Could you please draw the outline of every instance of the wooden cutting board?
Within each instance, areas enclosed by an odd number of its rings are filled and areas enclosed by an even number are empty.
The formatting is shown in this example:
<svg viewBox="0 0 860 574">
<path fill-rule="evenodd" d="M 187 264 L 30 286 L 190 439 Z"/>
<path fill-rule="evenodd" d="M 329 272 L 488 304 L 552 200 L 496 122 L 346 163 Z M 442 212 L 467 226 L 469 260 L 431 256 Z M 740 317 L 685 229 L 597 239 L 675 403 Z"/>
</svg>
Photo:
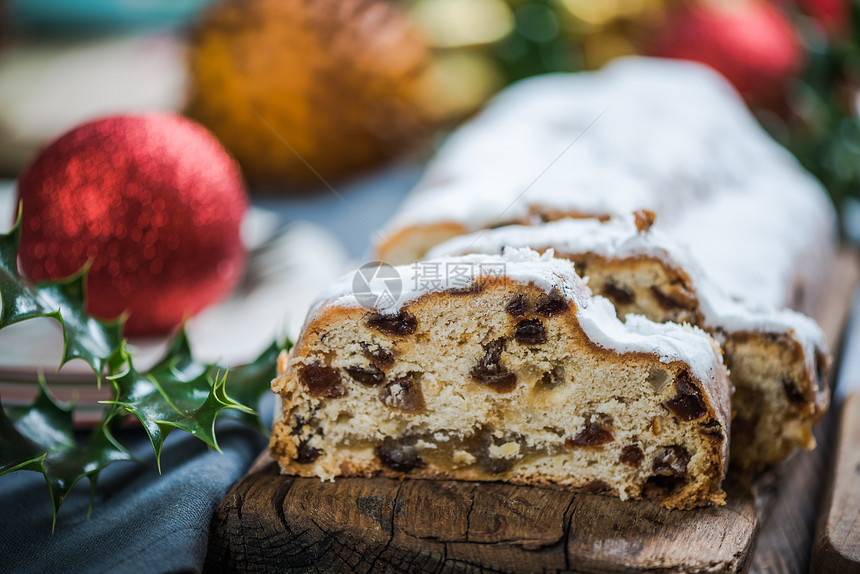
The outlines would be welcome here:
<svg viewBox="0 0 860 574">
<path fill-rule="evenodd" d="M 216 513 L 208 561 L 214 570 L 259 572 L 320 571 L 328 572 L 421 571 L 467 571 L 479 568 L 489 572 L 526 571 L 615 571 L 627 564 L 646 571 L 674 569 L 683 564 L 692 572 L 741 571 L 749 558 L 756 525 L 755 500 L 748 492 L 732 492 L 726 507 L 673 512 L 651 503 L 499 483 L 348 478 L 325 484 L 317 479 L 280 476 L 276 464 L 268 460 L 256 468 L 231 491 Z"/>
<path fill-rule="evenodd" d="M 728 495 L 726 506 L 674 512 L 647 501 L 622 501 L 612 497 L 498 483 L 348 478 L 324 483 L 316 479 L 283 476 L 265 453 L 220 504 L 212 520 L 206 570 L 214 572 L 522 572 L 744 572 L 807 572 L 814 517 L 826 458 L 829 423 L 827 419 L 816 432 L 824 447 L 795 456 L 749 488 L 729 480 L 725 485 Z M 857 259 L 845 253 L 836 266 L 825 305 L 817 317 L 835 350 L 858 275 Z"/>
</svg>

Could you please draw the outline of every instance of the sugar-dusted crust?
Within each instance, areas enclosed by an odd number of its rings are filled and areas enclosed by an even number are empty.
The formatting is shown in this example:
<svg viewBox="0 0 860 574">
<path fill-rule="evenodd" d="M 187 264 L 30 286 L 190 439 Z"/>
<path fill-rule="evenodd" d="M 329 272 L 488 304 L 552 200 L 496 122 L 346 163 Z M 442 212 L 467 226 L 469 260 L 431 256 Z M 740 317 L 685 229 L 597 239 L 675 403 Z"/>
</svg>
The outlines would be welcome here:
<svg viewBox="0 0 860 574">
<path fill-rule="evenodd" d="M 470 229 L 462 223 L 447 221 L 431 223 L 413 227 L 406 227 L 386 236 L 377 247 L 378 260 L 399 264 L 420 260 L 427 256 L 432 247 L 452 239 L 469 233 Z M 512 225 L 539 225 L 543 223 L 569 219 L 580 220 L 594 220 L 600 222 L 609 220 L 610 216 L 604 213 L 588 213 L 576 210 L 564 210 L 532 206 L 523 217 L 505 219 L 492 224 L 490 228 Z"/>
<path fill-rule="evenodd" d="M 732 88 L 716 73 L 695 63 L 643 58 L 620 59 L 598 72 L 545 75 L 521 81 L 500 93 L 481 114 L 454 132 L 429 164 L 425 176 L 390 223 L 389 234 L 411 227 L 420 232 L 427 223 L 455 222 L 473 230 L 554 213 L 577 213 L 590 216 L 613 215 L 649 208 L 662 216 L 723 193 L 743 183 L 750 171 L 772 167 L 781 169 L 792 164 L 791 157 L 763 132 Z"/>
<path fill-rule="evenodd" d="M 503 91 L 479 116 L 454 132 L 430 163 L 425 177 L 406 199 L 385 231 L 378 247 L 378 259 L 396 264 L 419 260 L 440 240 L 435 229 L 460 227 L 469 232 L 510 224 L 533 225 L 566 217 L 610 217 L 645 209 L 658 213 L 657 226 L 674 239 L 689 246 L 697 261 L 726 294 L 775 308 L 789 307 L 811 314 L 835 247 L 835 213 L 823 187 L 760 127 L 736 93 L 717 74 L 698 64 L 642 58 L 618 60 L 599 72 L 549 75 L 525 80 Z"/>
<path fill-rule="evenodd" d="M 642 314 L 655 321 L 687 322 L 705 329 L 718 339 L 724 348 L 726 363 L 737 391 L 735 400 L 736 422 L 732 439 L 732 464 L 747 470 L 779 462 L 797 448 L 812 449 L 815 445 L 811 429 L 827 409 L 828 393 L 825 379 L 830 359 L 823 333 L 812 320 L 796 312 L 767 310 L 731 299 L 721 292 L 697 264 L 688 250 L 657 229 L 639 229 L 632 217 L 613 219 L 602 223 L 596 220 L 566 220 L 539 226 L 511 226 L 458 237 L 434 248 L 429 256 L 459 255 L 471 252 L 498 254 L 507 247 L 529 247 L 542 252 L 552 248 L 556 256 L 572 260 L 593 291 L 612 300 L 620 319 L 631 313 Z"/>
<path fill-rule="evenodd" d="M 384 475 L 473 480 L 503 480 L 520 484 L 553 485 L 632 498 L 653 497 L 669 508 L 688 508 L 725 501 L 720 485 L 727 467 L 730 387 L 717 345 L 709 336 L 691 327 L 656 324 L 641 318 L 621 324 L 607 300 L 591 297 L 569 263 L 528 251 L 502 257 L 479 256 L 445 261 L 506 262 L 504 276 L 479 276 L 467 289 L 413 291 L 382 313 L 354 305 L 346 288 L 336 286 L 315 306 L 293 351 L 279 360 L 279 374 L 272 387 L 282 400 L 281 415 L 273 430 L 270 449 L 285 473 L 322 477 Z M 397 269 L 408 276 L 409 266 Z"/>
<path fill-rule="evenodd" d="M 417 235 L 407 228 L 391 234 L 382 245 L 379 251 L 379 260 L 389 262 L 407 262 L 419 260 L 426 252 L 428 245 L 435 245 L 457 236 L 467 233 L 468 229 L 462 224 L 454 222 L 442 222 L 423 226 Z"/>
</svg>

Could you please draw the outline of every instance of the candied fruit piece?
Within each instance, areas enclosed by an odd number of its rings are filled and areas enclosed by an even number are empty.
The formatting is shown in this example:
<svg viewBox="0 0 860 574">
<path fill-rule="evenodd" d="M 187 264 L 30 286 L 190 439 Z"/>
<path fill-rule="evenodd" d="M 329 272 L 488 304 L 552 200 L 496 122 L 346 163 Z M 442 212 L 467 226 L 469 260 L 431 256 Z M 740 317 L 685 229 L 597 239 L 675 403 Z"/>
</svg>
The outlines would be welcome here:
<svg viewBox="0 0 860 574">
<path fill-rule="evenodd" d="M 699 424 L 699 432 L 704 435 L 711 437 L 718 440 L 722 440 L 724 436 L 722 426 L 720 422 L 716 420 L 712 420 L 707 422 Z"/>
<path fill-rule="evenodd" d="M 381 463 L 392 470 L 399 472 L 407 473 L 416 468 L 423 468 L 425 463 L 420 456 L 414 440 L 406 438 L 398 440 L 391 437 L 386 437 L 381 444 L 375 447 L 374 452 Z"/>
<path fill-rule="evenodd" d="M 515 433 L 497 433 L 489 426 L 478 430 L 471 441 L 473 453 L 481 470 L 490 474 L 502 474 L 510 471 L 517 462 L 522 458 L 525 447 L 525 441 L 523 437 Z"/>
<path fill-rule="evenodd" d="M 291 435 L 296 436 L 301 435 L 303 431 L 303 427 L 307 424 L 305 418 L 300 415 L 295 415 L 293 424 L 290 431 Z"/>
<path fill-rule="evenodd" d="M 687 466 L 690 459 L 690 455 L 686 448 L 680 445 L 672 445 L 665 448 L 655 456 L 652 468 L 655 474 L 665 476 L 684 476 L 687 472 Z"/>
<path fill-rule="evenodd" d="M 646 496 L 650 498 L 662 498 L 672 493 L 685 483 L 684 477 L 678 476 L 652 475 L 647 479 L 643 490 Z"/>
<path fill-rule="evenodd" d="M 516 325 L 514 337 L 518 343 L 526 345 L 534 345 L 541 344 L 546 342 L 546 333 L 543 325 L 538 319 L 522 320 Z"/>
<path fill-rule="evenodd" d="M 564 312 L 569 310 L 569 302 L 557 291 L 553 290 L 550 294 L 543 293 L 539 297 L 535 308 L 535 312 L 546 317 L 550 317 Z"/>
<path fill-rule="evenodd" d="M 336 398 L 346 396 L 347 390 L 342 381 L 341 376 L 338 370 L 334 368 L 326 366 L 321 361 L 317 361 L 310 364 L 302 366 L 299 370 L 299 379 L 310 395 L 316 397 L 325 397 Z"/>
<path fill-rule="evenodd" d="M 510 299 L 505 308 L 506 312 L 515 318 L 524 316 L 529 309 L 528 302 L 526 296 L 522 294 L 516 294 Z"/>
<path fill-rule="evenodd" d="M 633 212 L 636 228 L 640 233 L 647 232 L 653 225 L 656 219 L 656 215 L 654 211 L 643 209 Z"/>
<path fill-rule="evenodd" d="M 704 416 L 707 412 L 700 391 L 692 381 L 688 372 L 684 370 L 677 375 L 674 382 L 677 395 L 665 403 L 666 407 L 683 421 L 690 421 L 698 419 Z"/>
<path fill-rule="evenodd" d="M 612 419 L 604 415 L 599 414 L 590 416 L 585 428 L 574 437 L 568 437 L 565 441 L 566 445 L 573 448 L 592 447 L 600 447 L 610 442 L 614 441 Z"/>
<path fill-rule="evenodd" d="M 635 293 L 630 287 L 616 282 L 614 280 L 608 279 L 603 284 L 601 290 L 602 294 L 611 300 L 616 305 L 629 305 L 635 302 Z"/>
<path fill-rule="evenodd" d="M 800 390 L 794 380 L 788 377 L 784 377 L 781 382 L 783 390 L 790 403 L 797 405 L 803 405 L 806 401 L 805 396 Z"/>
<path fill-rule="evenodd" d="M 374 387 L 383 384 L 385 381 L 385 374 L 375 366 L 372 365 L 368 367 L 354 366 L 344 367 L 344 369 L 351 378 L 366 386 Z"/>
<path fill-rule="evenodd" d="M 367 326 L 383 333 L 391 335 L 402 336 L 414 334 L 417 328 L 417 319 L 412 315 L 401 309 L 397 314 L 390 315 L 375 313 L 369 316 L 367 320 Z"/>
<path fill-rule="evenodd" d="M 644 458 L 644 453 L 640 446 L 636 444 L 630 444 L 623 448 L 619 457 L 619 461 L 622 463 L 635 468 L 639 468 Z"/>
<path fill-rule="evenodd" d="M 588 263 L 584 259 L 580 258 L 574 258 L 573 260 L 577 274 L 581 277 L 585 277 L 587 275 Z"/>
<path fill-rule="evenodd" d="M 684 304 L 677 301 L 673 298 L 662 291 L 659 287 L 652 285 L 651 288 L 651 292 L 659 307 L 665 311 L 670 311 L 687 308 Z"/>
<path fill-rule="evenodd" d="M 485 353 L 474 367 L 470 370 L 470 377 L 478 382 L 483 384 L 500 393 L 504 393 L 512 391 L 516 387 L 517 381 L 516 374 L 507 370 L 501 363 L 501 354 L 505 346 L 505 339 L 497 339 L 483 346 Z"/>
<path fill-rule="evenodd" d="M 379 398 L 387 407 L 409 413 L 415 413 L 424 410 L 425 406 L 425 402 L 422 390 L 420 384 L 410 374 L 390 382 L 379 390 Z"/>
<path fill-rule="evenodd" d="M 365 342 L 361 342 L 360 345 L 362 353 L 373 365 L 379 369 L 384 369 L 394 363 L 394 354 L 378 345 L 372 347 Z"/>
<path fill-rule="evenodd" d="M 295 461 L 300 464 L 307 464 L 315 461 L 320 456 L 321 452 L 317 449 L 307 444 L 307 441 L 302 440 L 298 445 L 297 450 L 297 454 Z"/>
</svg>

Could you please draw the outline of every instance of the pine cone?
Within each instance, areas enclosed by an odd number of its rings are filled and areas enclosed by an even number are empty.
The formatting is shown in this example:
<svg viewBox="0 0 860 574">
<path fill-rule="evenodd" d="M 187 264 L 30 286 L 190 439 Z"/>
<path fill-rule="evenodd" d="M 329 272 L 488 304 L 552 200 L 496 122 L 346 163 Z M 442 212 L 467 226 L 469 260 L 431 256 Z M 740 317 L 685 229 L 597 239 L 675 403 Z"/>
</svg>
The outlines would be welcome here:
<svg viewBox="0 0 860 574">
<path fill-rule="evenodd" d="M 429 128 L 425 87 L 431 52 L 407 16 L 395 3 L 384 0 L 229 0 L 213 9 L 196 32 L 191 53 L 192 90 L 188 113 L 212 130 L 236 157 L 252 185 L 275 186 L 321 186 L 315 171 L 326 180 L 342 177 L 376 165 L 413 145 Z"/>
</svg>

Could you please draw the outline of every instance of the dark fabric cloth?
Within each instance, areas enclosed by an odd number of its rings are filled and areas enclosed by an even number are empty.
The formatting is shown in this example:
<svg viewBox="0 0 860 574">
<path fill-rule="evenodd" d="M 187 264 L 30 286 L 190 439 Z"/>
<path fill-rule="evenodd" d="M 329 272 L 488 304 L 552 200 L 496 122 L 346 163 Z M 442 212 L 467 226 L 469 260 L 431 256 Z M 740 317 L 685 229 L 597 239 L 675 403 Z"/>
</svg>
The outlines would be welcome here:
<svg viewBox="0 0 860 574">
<path fill-rule="evenodd" d="M 205 559 L 211 515 L 228 490 L 246 471 L 265 446 L 265 439 L 260 433 L 226 420 L 218 425 L 218 441 L 223 453 L 219 453 L 187 434 L 176 431 L 166 441 L 162 454 L 160 476 L 150 443 L 142 430 L 124 432 L 121 439 L 144 464 L 116 463 L 104 470 L 99 479 L 91 516 L 87 519 L 90 491 L 86 479 L 76 486 L 60 508 L 55 531 L 51 534 L 52 514 L 47 487 L 41 475 L 33 472 L 18 472 L 0 478 L 0 571 L 14 573 L 92 572 L 133 573 L 200 572 Z"/>
</svg>

